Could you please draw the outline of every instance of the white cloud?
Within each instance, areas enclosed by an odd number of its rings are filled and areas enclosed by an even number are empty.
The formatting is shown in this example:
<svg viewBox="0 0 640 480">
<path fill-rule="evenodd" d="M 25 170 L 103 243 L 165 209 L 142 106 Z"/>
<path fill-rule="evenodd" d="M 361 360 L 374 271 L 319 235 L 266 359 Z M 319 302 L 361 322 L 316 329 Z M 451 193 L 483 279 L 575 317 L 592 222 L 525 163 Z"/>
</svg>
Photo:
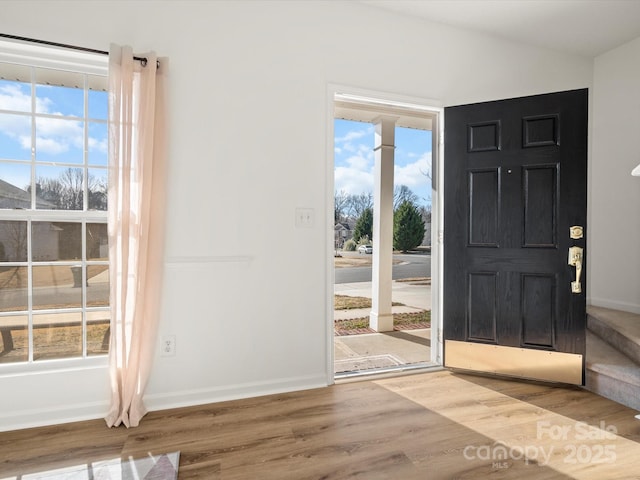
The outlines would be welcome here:
<svg viewBox="0 0 640 480">
<path fill-rule="evenodd" d="M 106 153 L 108 148 L 108 141 L 106 138 L 99 140 L 95 138 L 89 136 L 88 143 L 89 150 L 97 151 L 99 152 Z"/>
<path fill-rule="evenodd" d="M 31 142 L 30 138 L 31 132 L 31 122 L 30 118 L 26 116 L 5 114 L 0 114 L 0 131 L 11 138 L 17 140 L 21 147 L 30 150 L 31 146 Z M 0 87 L 0 109 L 27 112 L 31 110 L 31 96 L 24 94 L 18 86 L 9 84 Z"/>
<path fill-rule="evenodd" d="M 364 171 L 371 168 L 371 162 L 367 158 L 360 156 L 356 155 L 346 158 L 345 162 L 350 168 L 361 171 Z"/>
<path fill-rule="evenodd" d="M 82 150 L 84 144 L 83 135 L 84 135 L 82 122 L 70 120 L 47 118 L 36 118 L 36 134 L 37 136 L 36 145 L 38 153 L 45 153 L 53 155 L 68 152 L 71 147 Z"/>
<path fill-rule="evenodd" d="M 334 172 L 335 186 L 335 191 L 343 191 L 348 194 L 353 194 L 357 195 L 363 193 L 373 191 L 373 184 L 374 177 L 372 167 L 369 171 L 365 171 L 351 167 L 336 167 Z"/>
<path fill-rule="evenodd" d="M 18 140 L 23 145 L 25 137 L 27 141 L 27 148 L 30 148 L 30 144 L 31 122 L 29 117 L 5 114 L 0 114 L 0 131 L 10 137 Z"/>
<path fill-rule="evenodd" d="M 373 153 L 373 145 L 365 144 L 353 141 L 372 135 L 373 127 L 371 124 L 366 127 L 358 130 L 351 130 L 341 137 L 335 137 L 334 142 L 336 153 L 341 153 L 344 151 L 366 156 Z"/>
<path fill-rule="evenodd" d="M 346 133 L 344 136 L 335 138 L 335 143 L 347 143 L 357 139 L 365 136 L 369 134 L 372 128 L 366 128 L 359 130 L 352 130 Z"/>
<path fill-rule="evenodd" d="M 68 152 L 71 147 L 82 151 L 84 144 L 84 137 L 83 122 L 79 121 L 42 117 L 36 119 L 36 138 L 38 152 L 53 155 Z M 6 114 L 0 114 L 0 131 L 9 137 L 15 139 L 23 149 L 31 150 L 31 120 L 29 116 Z M 0 87 L 0 109 L 27 112 L 31 112 L 31 97 L 29 93 L 25 93 L 17 84 L 5 84 Z M 51 98 L 41 96 L 36 98 L 36 112 L 55 115 L 62 115 L 54 111 L 55 103 Z M 89 137 L 89 146 L 106 153 L 107 145 L 106 139 L 101 139 Z"/>
<path fill-rule="evenodd" d="M 405 166 L 400 166 L 396 165 L 394 168 L 394 183 L 397 185 L 405 185 L 415 192 L 422 190 L 431 182 L 427 175 L 431 175 L 431 152 L 426 152 L 415 162 L 406 164 Z"/>
<path fill-rule="evenodd" d="M 0 108 L 8 110 L 27 112 L 31 111 L 31 98 L 29 94 L 25 94 L 18 85 L 7 84 L 0 87 Z"/>
<path fill-rule="evenodd" d="M 42 137 L 36 137 L 37 151 L 55 155 L 58 154 L 67 152 L 70 149 L 67 143 L 60 142 L 50 138 Z"/>
</svg>

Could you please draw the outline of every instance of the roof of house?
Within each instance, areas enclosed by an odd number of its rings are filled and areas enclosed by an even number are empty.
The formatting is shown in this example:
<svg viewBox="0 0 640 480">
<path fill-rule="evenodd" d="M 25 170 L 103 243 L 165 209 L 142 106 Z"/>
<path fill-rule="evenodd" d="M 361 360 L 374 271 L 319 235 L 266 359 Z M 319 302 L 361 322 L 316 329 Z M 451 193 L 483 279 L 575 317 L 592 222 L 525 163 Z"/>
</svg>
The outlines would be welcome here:
<svg viewBox="0 0 640 480">
<path fill-rule="evenodd" d="M 27 209 L 31 208 L 31 194 L 25 190 L 19 188 L 12 184 L 0 179 L 0 209 Z M 47 201 L 40 198 L 36 198 L 36 208 L 45 208 L 56 209 L 55 205 Z"/>
</svg>

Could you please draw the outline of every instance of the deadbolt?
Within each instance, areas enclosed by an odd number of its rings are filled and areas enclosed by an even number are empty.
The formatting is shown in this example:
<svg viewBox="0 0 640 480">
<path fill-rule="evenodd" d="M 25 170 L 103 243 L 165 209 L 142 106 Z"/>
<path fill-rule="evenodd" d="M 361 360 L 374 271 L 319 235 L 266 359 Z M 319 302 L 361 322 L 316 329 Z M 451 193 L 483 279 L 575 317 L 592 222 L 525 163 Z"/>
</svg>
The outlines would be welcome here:
<svg viewBox="0 0 640 480">
<path fill-rule="evenodd" d="M 583 227 L 581 226 L 571 226 L 570 229 L 570 238 L 573 239 L 579 239 L 583 238 Z"/>
</svg>

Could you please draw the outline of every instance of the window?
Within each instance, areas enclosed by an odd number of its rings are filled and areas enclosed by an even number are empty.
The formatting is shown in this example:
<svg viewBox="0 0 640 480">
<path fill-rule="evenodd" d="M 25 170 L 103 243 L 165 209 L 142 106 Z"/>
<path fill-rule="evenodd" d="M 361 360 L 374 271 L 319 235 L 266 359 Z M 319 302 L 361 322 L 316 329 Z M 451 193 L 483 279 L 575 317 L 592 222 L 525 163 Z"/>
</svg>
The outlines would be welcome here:
<svg viewBox="0 0 640 480">
<path fill-rule="evenodd" d="M 108 350 L 109 308 L 109 278 L 107 220 L 107 93 L 106 58 L 103 68 L 83 68 L 80 62 L 67 62 L 64 68 L 50 66 L 52 62 L 16 61 L 9 63 L 0 55 L 0 328 L 1 338 L 0 365 L 19 362 L 35 363 L 55 359 L 84 358 L 106 354 Z"/>
</svg>

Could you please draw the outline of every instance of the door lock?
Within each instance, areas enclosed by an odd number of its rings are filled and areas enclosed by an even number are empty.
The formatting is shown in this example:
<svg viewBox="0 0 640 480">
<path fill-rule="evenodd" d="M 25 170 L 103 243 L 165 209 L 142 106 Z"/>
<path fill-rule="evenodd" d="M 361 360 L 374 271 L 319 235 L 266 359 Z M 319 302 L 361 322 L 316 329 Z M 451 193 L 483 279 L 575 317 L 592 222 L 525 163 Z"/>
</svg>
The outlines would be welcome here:
<svg viewBox="0 0 640 480">
<path fill-rule="evenodd" d="M 583 238 L 583 227 L 581 226 L 571 226 L 570 229 L 570 238 L 573 239 L 579 239 Z"/>
<path fill-rule="evenodd" d="M 582 293 L 581 283 L 580 280 L 582 271 L 583 253 L 583 248 L 576 246 L 569 247 L 568 262 L 569 266 L 575 266 L 576 270 L 576 277 L 575 281 L 571 282 L 571 292 L 577 294 Z"/>
</svg>

